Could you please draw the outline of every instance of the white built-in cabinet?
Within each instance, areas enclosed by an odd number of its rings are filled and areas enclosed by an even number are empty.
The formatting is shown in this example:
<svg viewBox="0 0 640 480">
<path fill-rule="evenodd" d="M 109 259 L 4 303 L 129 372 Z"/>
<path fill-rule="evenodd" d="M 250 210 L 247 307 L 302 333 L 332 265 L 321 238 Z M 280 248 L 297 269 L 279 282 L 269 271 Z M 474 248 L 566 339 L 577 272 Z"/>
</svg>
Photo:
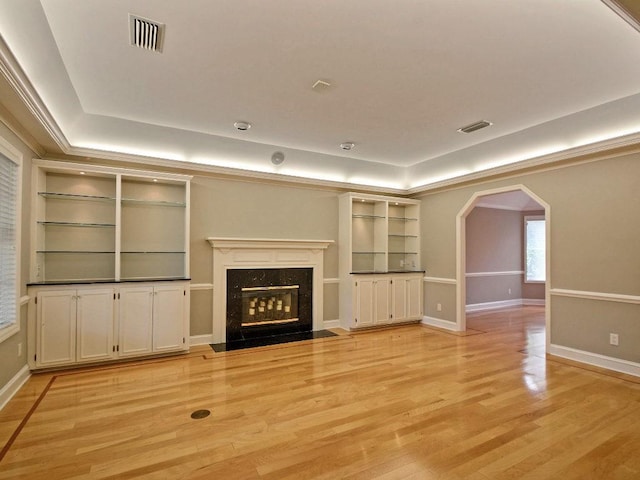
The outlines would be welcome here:
<svg viewBox="0 0 640 480">
<path fill-rule="evenodd" d="M 350 321 L 346 322 L 344 326 L 350 329 L 376 326 L 420 320 L 422 316 L 422 293 L 423 273 L 405 273 L 395 274 L 353 275 L 352 302 L 353 314 Z"/>
<path fill-rule="evenodd" d="M 33 185 L 29 297 L 29 363 L 35 369 L 109 361 L 125 358 L 188 350 L 189 294 L 189 220 L 190 176 L 55 161 L 33 160 Z"/>
<path fill-rule="evenodd" d="M 420 240 L 419 201 L 385 196 L 351 193 L 341 195 L 339 202 L 340 315 L 342 327 L 351 329 L 422 320 L 423 282 L 424 273 L 420 263 Z"/>
<path fill-rule="evenodd" d="M 32 369 L 40 369 L 109 361 L 140 356 L 187 351 L 189 330 L 189 282 L 171 282 L 145 283 L 134 287 L 126 284 L 35 286 L 28 287 L 34 308 L 30 310 L 29 328 L 36 333 L 29 346 L 30 354 L 29 362 Z"/>
</svg>

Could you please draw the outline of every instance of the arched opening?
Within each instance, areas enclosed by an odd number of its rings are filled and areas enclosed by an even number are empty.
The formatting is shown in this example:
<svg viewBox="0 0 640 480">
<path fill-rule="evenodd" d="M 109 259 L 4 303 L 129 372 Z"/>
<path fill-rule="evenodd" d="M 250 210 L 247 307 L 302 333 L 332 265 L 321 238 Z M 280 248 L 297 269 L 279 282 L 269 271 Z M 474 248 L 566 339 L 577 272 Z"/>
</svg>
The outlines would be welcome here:
<svg viewBox="0 0 640 480">
<path fill-rule="evenodd" d="M 467 241 L 467 218 L 477 206 L 489 206 L 493 205 L 501 208 L 518 209 L 518 204 L 530 200 L 540 206 L 540 210 L 544 210 L 545 244 L 544 249 L 546 277 L 544 284 L 545 322 L 545 350 L 548 350 L 550 342 L 550 329 L 551 307 L 549 299 L 550 281 L 550 217 L 551 213 L 549 204 L 522 184 L 506 187 L 482 191 L 474 193 L 457 215 L 457 239 L 456 258 L 457 262 L 456 279 L 457 286 L 456 297 L 457 308 L 456 321 L 456 330 L 461 331 L 467 330 L 467 280 L 468 276 L 467 265 L 468 246 Z M 476 272 L 474 276 L 501 274 L 510 274 L 516 272 Z M 495 302 L 496 306 L 501 303 Z"/>
</svg>

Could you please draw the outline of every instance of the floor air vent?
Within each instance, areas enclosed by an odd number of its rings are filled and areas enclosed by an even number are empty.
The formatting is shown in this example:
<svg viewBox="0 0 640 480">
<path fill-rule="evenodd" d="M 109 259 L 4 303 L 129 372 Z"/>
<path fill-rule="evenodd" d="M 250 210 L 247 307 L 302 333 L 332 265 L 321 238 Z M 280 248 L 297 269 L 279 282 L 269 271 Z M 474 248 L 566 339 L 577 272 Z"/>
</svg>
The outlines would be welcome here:
<svg viewBox="0 0 640 480">
<path fill-rule="evenodd" d="M 164 24 L 130 14 L 129 16 L 130 30 L 130 37 L 131 45 L 137 46 L 141 48 L 158 52 L 162 52 L 162 48 L 164 33 Z"/>
</svg>

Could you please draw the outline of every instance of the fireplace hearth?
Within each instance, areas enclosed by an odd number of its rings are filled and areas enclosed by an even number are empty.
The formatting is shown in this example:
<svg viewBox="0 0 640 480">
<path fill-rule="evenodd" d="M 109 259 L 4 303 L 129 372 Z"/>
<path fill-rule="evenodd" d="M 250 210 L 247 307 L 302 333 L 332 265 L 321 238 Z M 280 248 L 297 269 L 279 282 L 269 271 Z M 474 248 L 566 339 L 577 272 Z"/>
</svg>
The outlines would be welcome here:
<svg viewBox="0 0 640 480">
<path fill-rule="evenodd" d="M 313 268 L 263 268 L 261 269 L 227 269 L 226 333 L 226 342 L 229 343 L 274 336 L 309 332 L 313 330 Z"/>
</svg>

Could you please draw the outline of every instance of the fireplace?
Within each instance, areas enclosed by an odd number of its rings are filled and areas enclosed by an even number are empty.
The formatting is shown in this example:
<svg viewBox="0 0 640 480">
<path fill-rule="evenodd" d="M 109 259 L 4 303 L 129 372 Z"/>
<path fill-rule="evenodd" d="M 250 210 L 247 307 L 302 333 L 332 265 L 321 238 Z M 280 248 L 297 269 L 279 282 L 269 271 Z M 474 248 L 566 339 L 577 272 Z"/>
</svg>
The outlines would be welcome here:
<svg viewBox="0 0 640 480">
<path fill-rule="evenodd" d="M 304 326 L 307 330 L 318 331 L 323 330 L 323 288 L 324 284 L 323 265 L 323 252 L 334 242 L 330 240 L 255 239 L 239 238 L 207 237 L 213 250 L 212 267 L 213 300 L 212 309 L 212 344 L 219 344 L 227 341 L 228 317 L 228 287 L 228 272 L 236 270 L 246 273 L 252 271 L 289 270 L 311 270 L 311 283 L 306 291 L 301 282 L 286 278 L 244 285 L 244 288 L 300 285 L 299 289 L 293 289 L 290 295 L 295 296 L 294 290 L 297 290 L 298 302 L 298 317 L 305 322 L 311 322 L 311 327 Z M 267 312 L 270 299 L 277 312 L 278 300 L 282 300 L 283 311 L 285 304 L 285 299 L 273 294 L 263 296 Z M 258 325 L 245 325 L 254 334 L 264 327 Z M 240 315 L 234 324 L 255 323 L 249 320 L 243 320 L 239 306 Z M 292 327 L 293 322 L 282 322 L 283 328 Z M 245 296 L 250 306 L 250 296 L 261 296 L 249 294 Z M 270 327 L 279 328 L 275 322 L 271 322 Z M 304 297 L 309 297 L 309 303 L 303 303 Z M 235 294 L 242 298 L 242 289 Z M 306 308 L 309 312 L 309 316 L 303 315 Z M 260 300 L 255 300 L 258 309 Z M 274 304 L 272 297 L 277 297 Z"/>
<path fill-rule="evenodd" d="M 249 339 L 312 331 L 313 327 L 312 315 L 313 268 L 270 268 L 266 269 L 227 269 L 226 330 L 226 343 Z"/>
</svg>

